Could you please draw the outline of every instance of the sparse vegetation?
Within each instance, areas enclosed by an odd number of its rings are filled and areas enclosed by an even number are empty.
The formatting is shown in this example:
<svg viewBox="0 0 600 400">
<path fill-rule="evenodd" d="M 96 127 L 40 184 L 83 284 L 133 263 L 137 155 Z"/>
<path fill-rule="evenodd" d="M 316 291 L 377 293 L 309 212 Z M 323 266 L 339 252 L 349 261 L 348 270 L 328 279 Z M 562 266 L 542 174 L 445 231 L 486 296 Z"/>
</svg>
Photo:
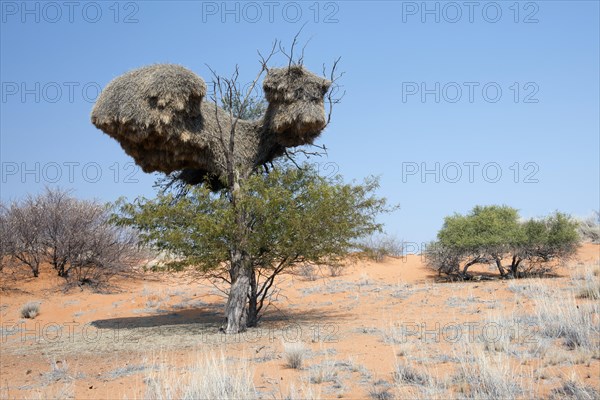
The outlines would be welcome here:
<svg viewBox="0 0 600 400">
<path fill-rule="evenodd" d="M 405 362 L 401 362 L 396 364 L 394 374 L 394 378 L 397 383 L 402 384 L 419 385 L 423 386 L 430 385 L 432 380 L 430 376 L 424 373 L 418 371 L 409 365 Z"/>
<path fill-rule="evenodd" d="M 594 215 L 590 217 L 578 221 L 578 231 L 582 240 L 586 242 L 596 243 L 600 243 L 600 211 L 594 211 Z"/>
<path fill-rule="evenodd" d="M 464 343 L 464 347 L 457 356 L 460 361 L 459 369 L 454 378 L 454 383 L 457 385 L 462 396 L 467 399 L 516 399 L 522 390 L 519 384 L 519 377 L 517 373 L 510 364 L 509 358 L 502 353 L 492 356 L 480 349 L 474 348 L 468 344 Z"/>
<path fill-rule="evenodd" d="M 325 361 L 317 365 L 311 367 L 310 382 L 314 384 L 320 384 L 326 382 L 334 382 L 338 379 L 338 374 L 337 367 L 335 362 L 329 360 L 325 360 Z"/>
<path fill-rule="evenodd" d="M 579 381 L 572 378 L 564 383 L 561 387 L 552 390 L 550 398 L 553 400 L 565 399 L 580 400 L 595 400 L 600 399 L 600 392 L 596 389 L 590 386 L 586 386 Z"/>
<path fill-rule="evenodd" d="M 403 256 L 404 248 L 404 243 L 396 238 L 392 236 L 375 235 L 365 240 L 358 246 L 364 256 L 376 262 L 382 262 L 387 257 L 399 257 Z"/>
<path fill-rule="evenodd" d="M 39 313 L 40 306 L 39 303 L 30 302 L 26 304 L 21 308 L 21 317 L 23 318 L 30 319 L 34 319 Z"/>
<path fill-rule="evenodd" d="M 540 334 L 549 338 L 562 339 L 564 345 L 568 348 L 573 348 L 582 347 L 592 350 L 600 346 L 600 306 L 594 303 L 578 305 L 573 296 L 561 296 L 560 301 L 547 295 L 535 296 L 535 313 L 536 323 L 540 329 Z"/>
<path fill-rule="evenodd" d="M 153 366 L 145 379 L 146 385 L 145 399 L 162 400 L 181 398 L 182 399 L 243 399 L 256 398 L 256 389 L 252 380 L 252 372 L 247 365 L 238 365 L 228 362 L 224 355 L 218 357 L 214 355 L 198 355 L 195 364 L 188 369 L 185 374 L 167 364 Z"/>
<path fill-rule="evenodd" d="M 302 369 L 303 361 L 307 351 L 303 343 L 299 342 L 295 342 L 291 343 L 284 342 L 284 350 L 285 354 L 286 366 L 293 369 Z"/>
<path fill-rule="evenodd" d="M 393 400 L 394 396 L 391 390 L 389 383 L 383 380 L 378 380 L 380 381 L 373 382 L 368 391 L 370 398 L 374 400 Z"/>
<path fill-rule="evenodd" d="M 316 267 L 313 265 L 309 263 L 304 263 L 298 267 L 298 274 L 304 279 L 308 281 L 314 281 L 318 279 L 319 275 Z"/>
<path fill-rule="evenodd" d="M 8 230 L 10 234 L 3 238 L 2 250 L 5 262 L 28 266 L 35 278 L 39 275 L 39 269 L 42 262 L 49 262 L 59 275 L 71 283 L 99 285 L 106 282 L 112 277 L 127 271 L 139 263 L 142 256 L 135 233 L 130 229 L 116 226 L 110 222 L 110 213 L 107 207 L 96 202 L 77 199 L 71 196 L 69 192 L 58 189 L 47 189 L 42 194 L 35 196 L 28 196 L 22 201 L 13 203 L 2 209 L 2 231 Z"/>
</svg>

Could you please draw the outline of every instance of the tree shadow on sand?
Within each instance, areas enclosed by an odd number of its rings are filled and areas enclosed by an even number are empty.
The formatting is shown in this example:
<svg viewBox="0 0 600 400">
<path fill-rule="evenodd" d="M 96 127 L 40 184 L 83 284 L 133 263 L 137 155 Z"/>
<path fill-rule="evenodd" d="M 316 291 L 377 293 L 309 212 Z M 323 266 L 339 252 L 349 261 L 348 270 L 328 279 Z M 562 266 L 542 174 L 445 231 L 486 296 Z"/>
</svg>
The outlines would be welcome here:
<svg viewBox="0 0 600 400">
<path fill-rule="evenodd" d="M 99 329 L 110 329 L 114 330 L 123 329 L 150 328 L 173 326 L 184 326 L 202 328 L 218 327 L 223 323 L 224 317 L 223 305 L 208 305 L 201 307 L 167 312 L 157 315 L 127 317 L 104 319 L 92 321 L 91 325 Z M 341 314 L 335 311 L 314 309 L 310 310 L 302 310 L 286 311 L 277 309 L 267 312 L 259 323 L 258 328 L 271 327 L 279 327 L 291 324 L 332 324 L 350 316 L 349 314 Z"/>
</svg>

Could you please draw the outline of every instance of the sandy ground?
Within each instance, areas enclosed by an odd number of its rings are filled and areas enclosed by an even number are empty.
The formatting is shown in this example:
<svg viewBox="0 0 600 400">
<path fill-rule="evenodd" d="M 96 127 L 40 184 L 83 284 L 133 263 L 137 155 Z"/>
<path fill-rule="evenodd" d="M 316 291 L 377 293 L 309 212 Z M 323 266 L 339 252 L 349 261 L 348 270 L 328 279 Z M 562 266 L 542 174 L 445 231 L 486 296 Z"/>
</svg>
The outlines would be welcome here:
<svg viewBox="0 0 600 400">
<path fill-rule="evenodd" d="M 585 244 L 579 251 L 577 259 L 558 269 L 556 278 L 447 283 L 436 281 L 436 276 L 426 269 L 420 256 L 414 255 L 401 259 L 387 259 L 381 263 L 359 262 L 347 267 L 340 276 L 331 277 L 325 267 L 314 281 L 301 276 L 287 275 L 279 280 L 277 301 L 268 309 L 259 327 L 242 335 L 228 336 L 218 333 L 225 300 L 213 286 L 202 280 L 191 281 L 186 275 L 143 273 L 133 279 L 115 282 L 103 293 L 77 288 L 64 291 L 62 280 L 46 267 L 39 278 L 20 278 L 3 282 L 0 305 L 1 326 L 0 393 L 1 398 L 58 398 L 98 399 L 144 398 L 147 394 L 147 380 L 162 364 L 176 375 L 184 376 L 199 356 L 217 355 L 236 368 L 250 368 L 259 398 L 286 398 L 291 388 L 303 388 L 319 398 L 368 398 L 387 391 L 394 397 L 410 397 L 418 387 L 396 382 L 393 374 L 397 365 L 405 363 L 443 383 L 439 393 L 460 394 L 465 383 L 456 377 L 466 353 L 479 349 L 495 359 L 502 357 L 510 370 L 504 372 L 517 381 L 522 389 L 516 397 L 548 397 L 568 379 L 574 378 L 587 386 L 600 390 L 600 363 L 598 350 L 565 348 L 560 339 L 544 341 L 544 353 L 531 350 L 541 347 L 541 338 L 524 327 L 514 325 L 509 347 L 498 351 L 486 350 L 480 336 L 488 323 L 502 317 L 523 321 L 533 312 L 535 291 L 542 289 L 558 301 L 576 294 L 584 272 L 599 267 L 600 245 Z M 286 348 L 291 343 L 301 343 L 306 349 L 301 369 L 287 367 Z M 40 314 L 34 319 L 21 319 L 20 309 L 27 302 L 40 302 Z M 594 302 L 587 299 L 576 299 L 578 306 Z"/>
</svg>

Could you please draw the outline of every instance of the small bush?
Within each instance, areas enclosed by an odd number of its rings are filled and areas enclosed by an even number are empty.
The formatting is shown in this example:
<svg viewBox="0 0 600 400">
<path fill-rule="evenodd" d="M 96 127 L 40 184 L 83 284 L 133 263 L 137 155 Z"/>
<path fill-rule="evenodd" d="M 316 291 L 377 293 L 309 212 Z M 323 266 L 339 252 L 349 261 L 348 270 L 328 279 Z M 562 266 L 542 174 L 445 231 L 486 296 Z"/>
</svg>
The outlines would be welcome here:
<svg viewBox="0 0 600 400">
<path fill-rule="evenodd" d="M 340 264 L 330 264 L 328 267 L 330 276 L 332 277 L 336 277 L 340 276 L 343 272 L 344 266 Z"/>
<path fill-rule="evenodd" d="M 39 268 L 42 262 L 49 262 L 59 275 L 72 284 L 102 284 L 115 275 L 130 271 L 146 256 L 139 246 L 137 233 L 129 228 L 117 226 L 111 222 L 111 209 L 107 206 L 94 201 L 83 200 L 72 197 L 69 191 L 48 188 L 45 192 L 36 196 L 29 195 L 25 199 L 0 207 L 0 269 L 6 264 L 11 265 L 28 266 L 34 277 L 39 276 Z"/>
<path fill-rule="evenodd" d="M 361 244 L 359 247 L 367 258 L 376 262 L 382 262 L 387 257 L 401 257 L 403 254 L 405 244 L 394 237 L 386 236 L 376 236 L 370 238 Z"/>
<path fill-rule="evenodd" d="M 386 381 L 380 380 L 381 381 L 374 382 L 368 391 L 369 393 L 369 397 L 374 400 L 392 400 L 394 397 L 391 391 L 391 387 Z"/>
<path fill-rule="evenodd" d="M 427 375 L 416 370 L 405 363 L 401 363 L 396 365 L 394 374 L 394 378 L 397 383 L 406 384 L 411 384 L 424 386 L 431 384 L 431 377 Z"/>
<path fill-rule="evenodd" d="M 600 211 L 595 211 L 595 215 L 584 220 L 579 221 L 578 231 L 580 236 L 583 241 L 587 242 L 596 243 L 600 243 Z"/>
<path fill-rule="evenodd" d="M 471 349 L 469 343 L 463 343 L 463 348 L 459 354 L 457 354 L 460 363 L 458 373 L 454 378 L 454 382 L 459 385 L 461 393 L 465 398 L 472 399 L 516 399 L 522 391 L 518 381 L 518 372 L 513 369 L 510 364 L 509 358 L 501 353 L 496 357 L 491 357 L 483 351 L 479 349 Z"/>
<path fill-rule="evenodd" d="M 306 349 L 302 343 L 284 343 L 284 348 L 286 361 L 286 365 L 290 368 L 295 369 L 300 369 L 302 366 L 304 357 L 306 353 Z"/>
<path fill-rule="evenodd" d="M 330 361 L 325 361 L 325 362 L 315 367 L 310 376 L 310 382 L 314 384 L 320 384 L 324 382 L 334 382 L 337 380 L 338 372 L 335 363 Z"/>
<path fill-rule="evenodd" d="M 39 304 L 37 303 L 30 303 L 32 302 L 25 304 L 21 309 L 21 314 L 22 318 L 33 319 L 38 315 L 39 315 Z"/>
<path fill-rule="evenodd" d="M 318 277 L 317 269 L 314 265 L 307 263 L 305 263 L 298 268 L 298 274 L 308 281 L 315 281 Z"/>
</svg>

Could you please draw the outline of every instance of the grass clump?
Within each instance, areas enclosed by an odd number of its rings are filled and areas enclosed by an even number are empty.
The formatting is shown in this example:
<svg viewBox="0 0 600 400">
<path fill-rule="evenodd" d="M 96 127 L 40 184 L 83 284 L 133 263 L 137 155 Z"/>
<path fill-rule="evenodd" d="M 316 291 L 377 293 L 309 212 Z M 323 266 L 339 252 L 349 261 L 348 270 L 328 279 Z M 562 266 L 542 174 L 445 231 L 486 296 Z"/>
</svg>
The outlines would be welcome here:
<svg viewBox="0 0 600 400">
<path fill-rule="evenodd" d="M 595 400 L 600 399 L 600 392 L 594 388 L 590 386 L 586 386 L 579 382 L 573 379 L 569 379 L 568 381 L 564 383 L 561 387 L 554 389 L 551 393 L 550 398 L 554 400 L 563 399 L 588 400 Z"/>
<path fill-rule="evenodd" d="M 432 378 L 428 375 L 420 372 L 410 366 L 406 363 L 400 363 L 396 365 L 394 373 L 394 378 L 397 383 L 402 384 L 407 384 L 425 386 L 431 384 Z"/>
<path fill-rule="evenodd" d="M 252 372 L 247 365 L 237 365 L 228 361 L 223 354 L 219 357 L 206 355 L 199 355 L 195 363 L 185 371 L 178 370 L 168 363 L 150 366 L 150 373 L 145 377 L 146 388 L 144 399 L 160 400 L 175 399 L 224 399 L 244 399 L 257 397 L 257 392 L 252 379 Z"/>
<path fill-rule="evenodd" d="M 21 308 L 21 317 L 23 318 L 30 319 L 34 319 L 38 314 L 39 316 L 39 310 L 40 306 L 39 303 L 36 303 L 30 302 L 26 304 Z"/>
<path fill-rule="evenodd" d="M 306 354 L 306 349 L 303 343 L 297 342 L 291 343 L 284 343 L 284 348 L 286 363 L 287 367 L 294 369 L 301 369 L 302 367 L 303 361 Z"/>
</svg>

